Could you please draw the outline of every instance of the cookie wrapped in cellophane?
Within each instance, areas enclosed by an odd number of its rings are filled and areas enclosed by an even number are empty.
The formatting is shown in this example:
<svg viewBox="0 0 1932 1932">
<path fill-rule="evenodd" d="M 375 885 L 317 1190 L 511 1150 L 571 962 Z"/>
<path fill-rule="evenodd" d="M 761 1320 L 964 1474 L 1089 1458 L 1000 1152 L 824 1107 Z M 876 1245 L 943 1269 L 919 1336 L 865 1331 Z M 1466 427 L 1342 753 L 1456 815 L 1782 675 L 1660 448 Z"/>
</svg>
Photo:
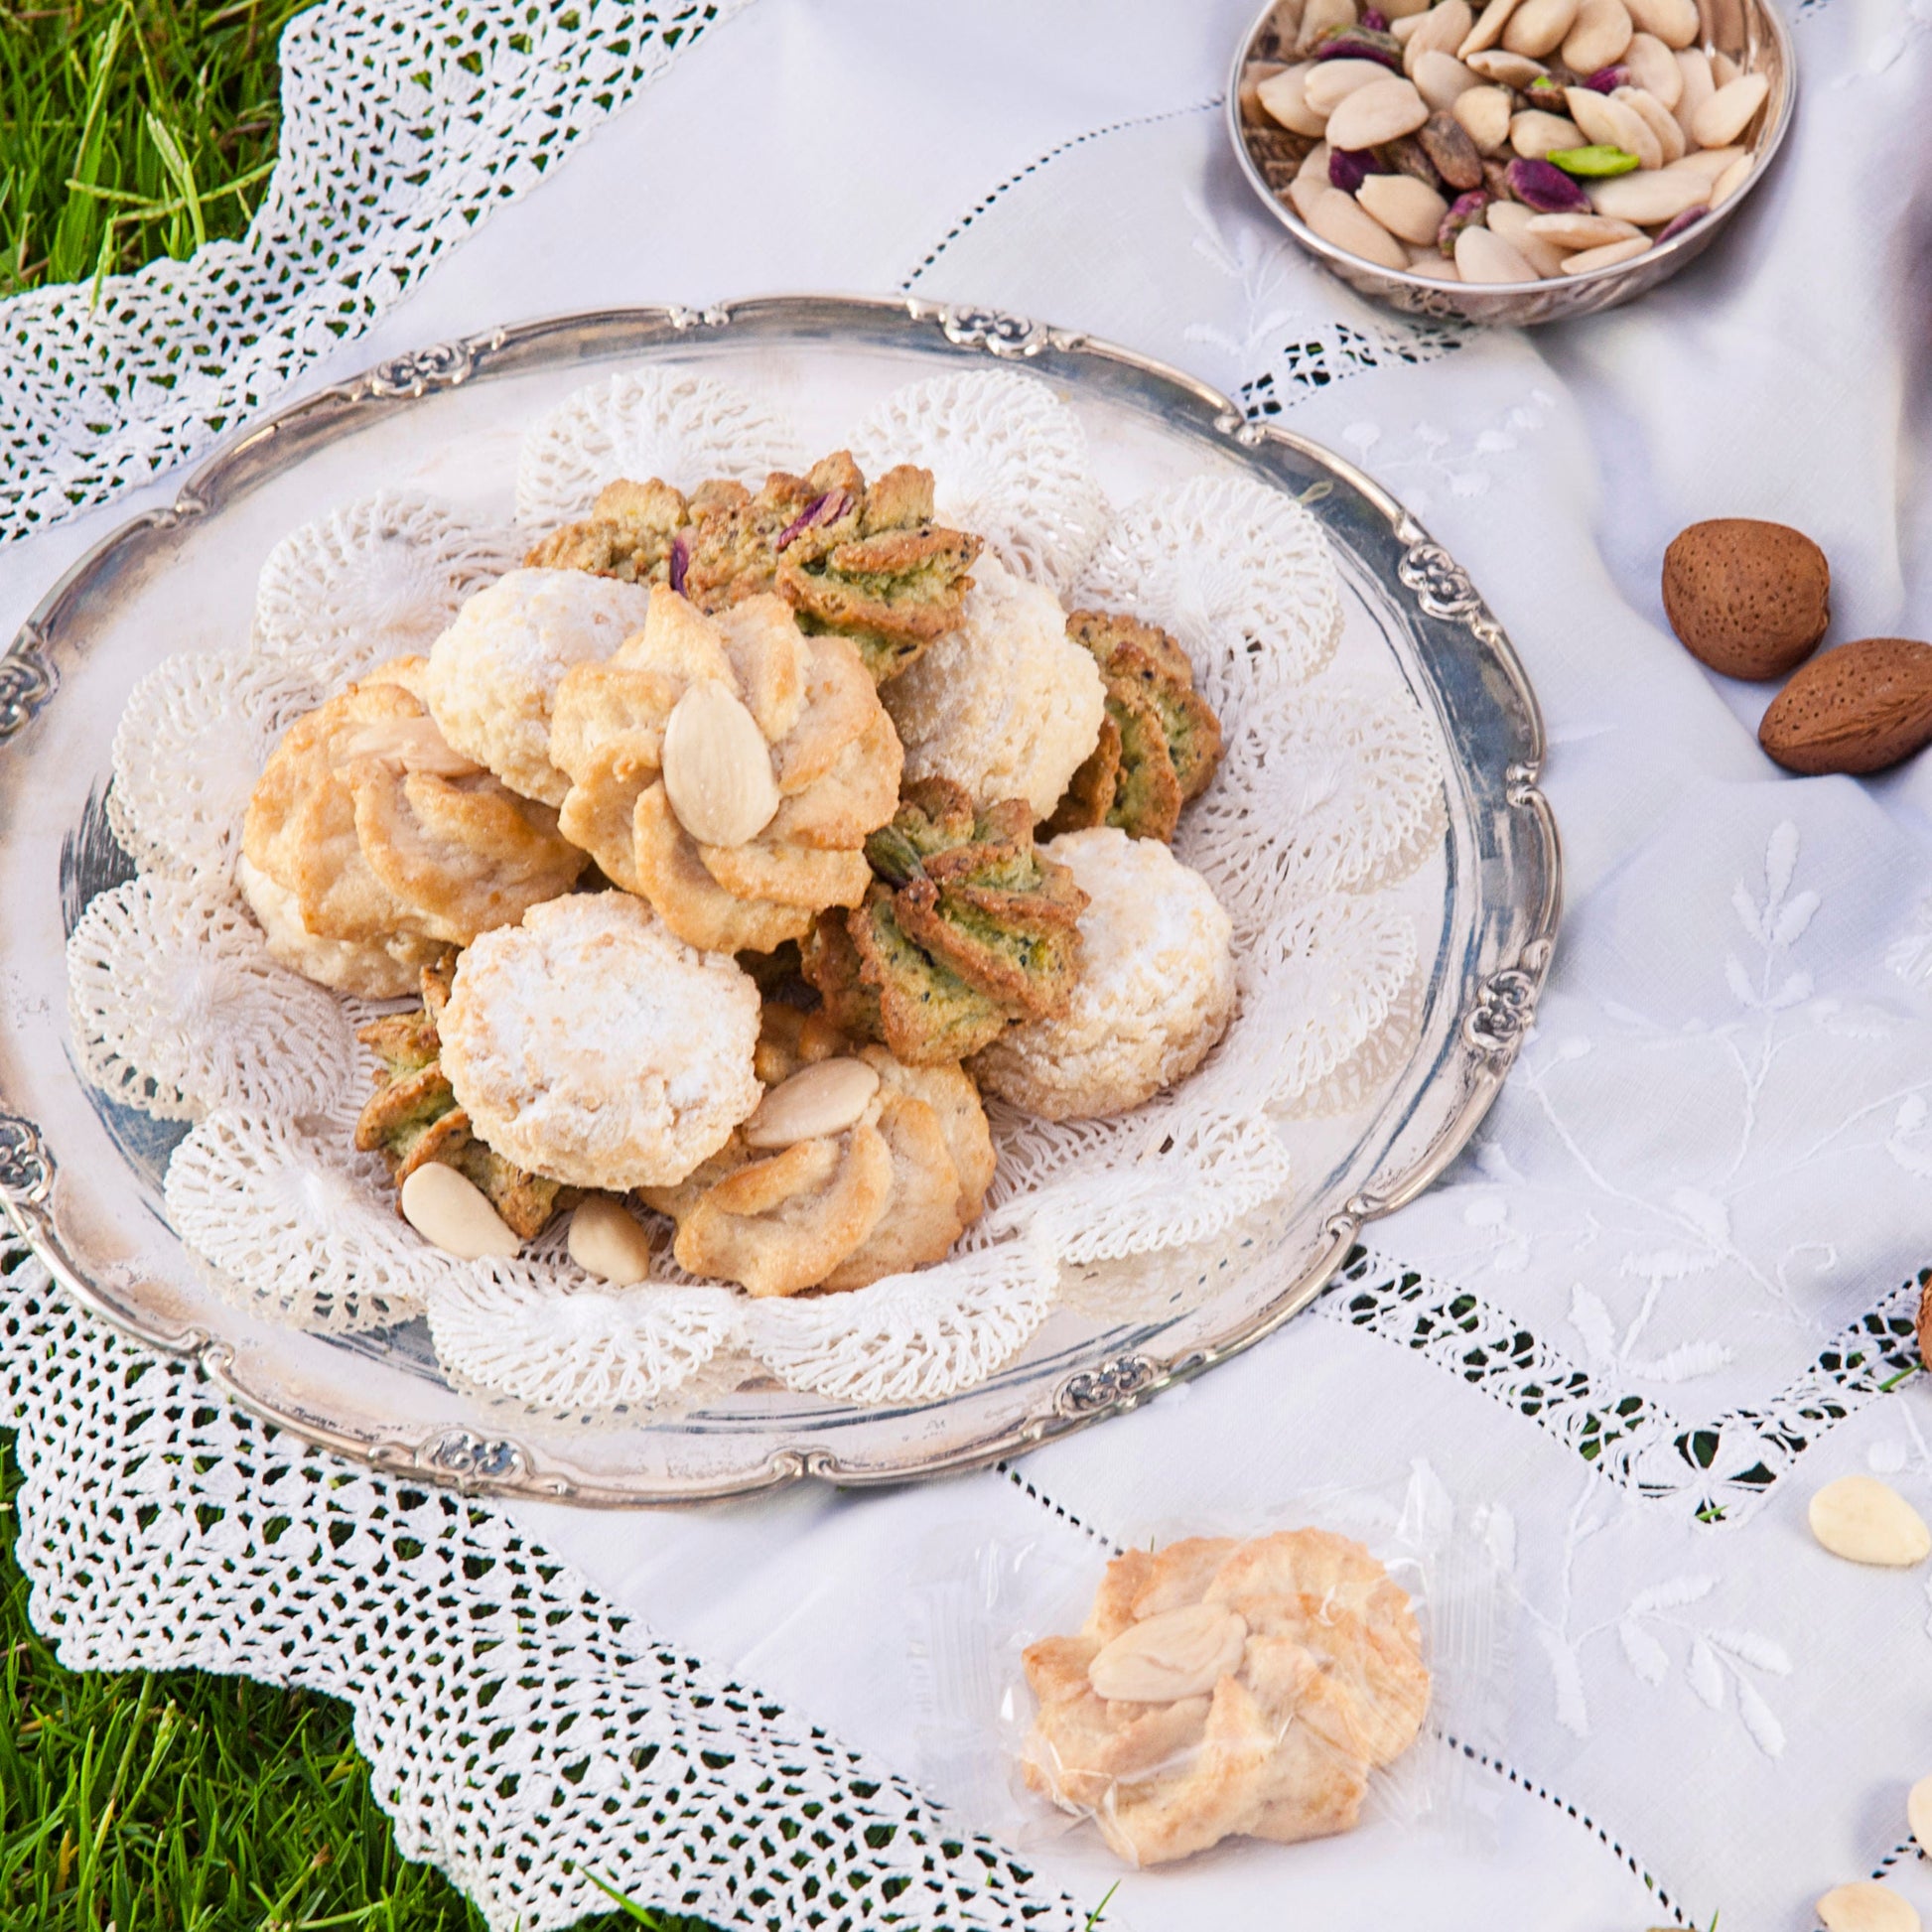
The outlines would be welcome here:
<svg viewBox="0 0 1932 1932">
<path fill-rule="evenodd" d="M 883 1040 L 901 1061 L 921 1066 L 960 1060 L 989 1043 L 1017 1019 L 1046 1019 L 1066 1010 L 1079 957 L 1078 919 L 1087 901 L 1068 870 L 1035 850 L 1032 808 L 1021 798 L 977 808 L 959 787 L 939 777 L 910 783 L 891 825 L 867 841 L 866 852 L 876 878 L 857 910 L 821 917 L 801 947 L 804 976 L 820 993 L 832 1022 L 859 1036 Z"/>
<path fill-rule="evenodd" d="M 896 676 L 958 622 L 981 539 L 934 523 L 932 473 L 902 464 L 869 484 L 847 451 L 816 463 L 803 478 L 775 471 L 757 493 L 734 482 L 704 483 L 688 496 L 662 480 L 614 482 L 600 492 L 589 517 L 556 530 L 529 553 L 532 567 L 585 570 L 634 583 L 665 584 L 711 614 L 753 597 L 775 593 L 795 609 L 802 628 L 850 638 L 876 681 Z"/>
</svg>

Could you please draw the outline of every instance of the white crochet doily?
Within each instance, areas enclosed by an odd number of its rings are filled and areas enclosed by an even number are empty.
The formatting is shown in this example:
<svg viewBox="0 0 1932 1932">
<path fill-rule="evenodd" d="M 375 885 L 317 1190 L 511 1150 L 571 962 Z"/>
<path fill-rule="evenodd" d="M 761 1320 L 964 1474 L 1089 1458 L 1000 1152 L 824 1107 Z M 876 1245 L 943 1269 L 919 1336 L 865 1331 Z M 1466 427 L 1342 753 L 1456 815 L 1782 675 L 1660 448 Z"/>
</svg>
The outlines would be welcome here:
<svg viewBox="0 0 1932 1932">
<path fill-rule="evenodd" d="M 985 1214 L 947 1261 L 838 1297 L 764 1303 L 681 1275 L 660 1240 L 654 1280 L 631 1291 L 603 1288 L 568 1261 L 555 1230 L 516 1261 L 463 1263 L 426 1247 L 399 1218 L 383 1168 L 348 1143 L 371 1063 L 349 1035 L 364 1014 L 269 962 L 232 885 L 235 825 L 275 735 L 347 667 L 414 645 L 515 545 L 446 504 L 385 494 L 332 513 L 281 542 L 263 570 L 253 640 L 233 655 L 170 659 L 137 688 L 117 749 L 114 823 L 125 826 L 143 877 L 97 899 L 74 934 L 71 975 L 75 1031 L 90 1073 L 122 1103 L 197 1123 L 173 1157 L 165 1191 L 173 1225 L 224 1293 L 257 1312 L 330 1333 L 383 1325 L 423 1309 L 440 1361 L 454 1384 L 545 1414 L 665 1413 L 762 1371 L 799 1393 L 857 1405 L 934 1401 L 985 1380 L 1025 1348 L 1052 1310 L 1061 1271 L 1189 1252 L 1285 1194 L 1293 1177 L 1283 1122 L 1360 1104 L 1403 1063 L 1419 1001 L 1417 933 L 1397 890 L 1444 836 L 1443 782 L 1430 725 L 1398 684 L 1365 686 L 1326 669 L 1343 629 L 1340 592 L 1324 534 L 1307 508 L 1256 482 L 1197 477 L 1110 515 L 1072 412 L 1034 376 L 996 370 L 917 383 L 879 401 L 851 438 L 870 468 L 925 460 L 996 550 L 1082 602 L 1153 616 L 1184 639 L 1224 728 L 1225 758 L 1207 794 L 1184 814 L 1176 850 L 1209 881 L 1233 920 L 1240 1006 L 1224 1041 L 1189 1079 L 1125 1117 L 1059 1124 L 994 1108 L 1000 1166 Z M 613 375 L 575 393 L 528 431 L 518 472 L 519 512 L 537 524 L 581 508 L 612 474 L 662 474 L 689 485 L 757 447 L 754 470 L 796 456 L 775 410 L 715 380 L 649 369 Z M 1053 462 L 1030 469 L 1019 453 L 1049 447 Z"/>
</svg>

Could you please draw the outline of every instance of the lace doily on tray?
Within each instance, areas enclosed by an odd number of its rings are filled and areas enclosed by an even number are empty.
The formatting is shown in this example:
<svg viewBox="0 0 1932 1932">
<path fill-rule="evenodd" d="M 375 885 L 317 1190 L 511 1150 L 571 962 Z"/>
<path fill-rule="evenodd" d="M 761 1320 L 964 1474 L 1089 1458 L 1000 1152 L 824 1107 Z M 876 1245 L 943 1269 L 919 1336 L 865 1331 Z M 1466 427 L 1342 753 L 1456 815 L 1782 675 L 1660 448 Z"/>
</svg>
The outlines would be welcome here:
<svg viewBox="0 0 1932 1932">
<path fill-rule="evenodd" d="M 1413 1035 L 1419 962 L 1414 922 L 1389 893 L 1443 836 L 1442 776 L 1428 724 L 1401 689 L 1366 691 L 1323 669 L 1338 644 L 1342 604 L 1325 537 L 1305 507 L 1249 482 L 1200 478 L 1130 506 L 1100 537 L 1082 595 L 1161 618 L 1184 637 L 1224 726 L 1225 758 L 1206 798 L 1185 816 L 1176 850 L 1206 877 L 1234 920 L 1241 1002 L 1225 1039 L 1190 1078 L 1125 1117 L 1059 1124 L 993 1107 L 1000 1166 L 985 1215 L 947 1260 L 849 1295 L 762 1303 L 679 1275 L 663 1242 L 651 1284 L 606 1290 L 569 1263 L 554 1233 L 514 1262 L 464 1262 L 426 1247 L 399 1218 L 382 1165 L 349 1147 L 369 1061 L 347 1036 L 362 1013 L 267 963 L 231 885 L 233 830 L 278 728 L 322 691 L 306 669 L 339 661 L 346 612 L 446 609 L 494 540 L 421 499 L 378 496 L 309 525 L 273 553 L 254 643 L 235 657 L 174 659 L 142 684 L 130 713 L 163 744 L 121 807 L 149 851 L 190 859 L 194 885 L 163 892 L 144 879 L 105 897 L 82 925 L 73 992 L 88 1063 L 129 1104 L 202 1120 L 175 1155 L 165 1194 L 176 1228 L 227 1294 L 256 1311 L 329 1332 L 377 1326 L 425 1308 L 443 1367 L 460 1386 L 550 1414 L 675 1409 L 691 1390 L 766 1372 L 797 1391 L 857 1404 L 935 1400 L 985 1379 L 1025 1347 L 1052 1308 L 1059 1271 L 1169 1254 L 1176 1281 L 1202 1274 L 1189 1256 L 1285 1192 L 1292 1174 L 1278 1120 L 1360 1103 Z M 868 422 L 912 425 L 904 455 L 958 468 L 1031 568 L 1070 575 L 1086 515 L 1106 507 L 1064 423 L 1050 489 L 1028 497 L 1012 456 L 1066 410 L 1031 377 L 1002 373 L 916 384 L 882 400 Z M 690 448 L 691 421 L 780 433 L 761 402 L 652 371 L 591 384 L 538 423 L 524 443 L 526 502 L 578 508 L 609 463 Z M 187 931 L 220 933 L 223 996 L 183 999 Z M 196 775 L 170 792 L 146 777 L 166 757 Z M 395 552 L 414 529 L 426 553 L 420 578 Z M 668 411 L 666 439 L 651 443 L 650 410 Z M 230 700 L 249 729 L 215 730 Z M 296 621 L 303 597 L 314 598 L 314 634 Z M 223 1001 L 246 1021 L 232 1039 Z M 716 475 L 718 451 L 689 461 Z"/>
<path fill-rule="evenodd" d="M 586 515 L 600 490 L 615 480 L 662 480 L 687 489 L 704 481 L 729 478 L 756 489 L 774 469 L 802 469 L 806 458 L 794 430 L 773 407 L 712 377 L 682 371 L 644 368 L 621 372 L 575 392 L 524 436 L 515 482 L 518 520 L 541 532 Z"/>
<path fill-rule="evenodd" d="M 569 8 L 532 8 L 522 0 L 476 0 L 459 10 L 392 0 L 334 0 L 296 15 L 280 37 L 278 161 L 245 239 L 205 243 L 187 262 L 161 258 L 134 274 L 36 290 L 7 301 L 7 381 L 0 385 L 0 542 L 30 534 L 147 481 L 206 450 L 225 428 L 273 403 L 297 374 L 369 327 L 483 218 L 536 184 L 567 146 L 624 105 L 746 0 L 679 0 L 647 12 L 625 0 L 580 0 Z"/>
<path fill-rule="evenodd" d="M 527 546 L 516 533 L 483 526 L 447 504 L 416 493 L 384 491 L 335 510 L 290 534 L 271 552 L 259 575 L 254 624 L 259 651 L 300 665 L 329 688 L 360 675 L 389 658 L 426 652 L 468 597 L 517 564 Z"/>
<path fill-rule="evenodd" d="M 949 374 L 902 388 L 863 420 L 851 437 L 852 455 L 869 477 L 904 462 L 928 468 L 935 474 L 935 506 L 939 521 L 981 535 L 1013 572 L 1045 585 L 1064 600 L 1108 527 L 1110 512 L 1104 493 L 1088 469 L 1087 441 L 1078 420 L 1042 380 L 1012 371 L 984 370 Z"/>
<path fill-rule="evenodd" d="M 1000 1844 L 936 1810 L 907 1783 L 787 1712 L 775 1699 L 664 1645 L 487 1504 L 426 1482 L 384 1477 L 309 1449 L 216 1397 L 198 1371 L 131 1345 L 77 1311 L 7 1233 L 0 1233 L 0 1422 L 18 1429 L 20 1557 L 35 1582 L 33 1614 L 69 1669 L 202 1668 L 314 1691 L 349 1702 L 373 1791 L 394 1819 L 400 1856 L 436 1863 L 477 1902 L 491 1932 L 561 1932 L 610 1907 L 590 1873 L 642 1902 L 723 1922 L 812 1924 L 833 1887 L 860 1898 L 917 1900 L 917 1922 L 976 1932 L 1078 1932 L 1087 1911 L 1042 1885 Z M 811 1860 L 797 1860 L 796 1820 L 814 1820 Z M 457 1437 L 443 1450 L 454 1468 L 467 1450 Z"/>
</svg>

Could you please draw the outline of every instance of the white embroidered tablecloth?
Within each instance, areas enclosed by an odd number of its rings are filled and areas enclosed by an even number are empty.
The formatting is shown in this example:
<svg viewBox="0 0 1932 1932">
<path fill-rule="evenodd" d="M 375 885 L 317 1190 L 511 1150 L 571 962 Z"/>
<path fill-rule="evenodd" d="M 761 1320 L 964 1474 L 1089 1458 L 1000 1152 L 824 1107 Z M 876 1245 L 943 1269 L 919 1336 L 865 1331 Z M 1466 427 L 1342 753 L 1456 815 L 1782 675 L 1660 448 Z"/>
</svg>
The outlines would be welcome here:
<svg viewBox="0 0 1932 1932">
<path fill-rule="evenodd" d="M 1535 1035 L 1475 1148 L 1308 1315 L 1243 1360 L 1004 1471 L 865 1498 L 801 1489 L 747 1507 L 634 1517 L 478 1504 L 345 1470 L 265 1430 L 63 1306 L 36 1265 L 0 1248 L 0 1349 L 27 1465 L 22 1544 L 41 1620 L 72 1664 L 235 1670 L 348 1697 L 407 1853 L 441 1863 L 500 1926 L 559 1927 L 601 1904 L 590 1871 L 651 1903 L 754 1924 L 1079 1925 L 1116 1876 L 1081 1834 L 1009 1850 L 934 1746 L 919 1605 L 937 1546 L 981 1530 L 1087 1560 L 1143 1524 L 1231 1511 L 1331 1481 L 1399 1480 L 1417 1458 L 1491 1516 L 1517 1632 L 1485 1828 L 1455 1841 L 1373 1822 L 1353 1840 L 1234 1853 L 1122 1883 L 1107 1923 L 1147 1928 L 1532 1924 L 1547 1932 L 1701 1923 L 1801 1932 L 1828 1885 L 1878 1872 L 1932 1914 L 1932 1867 L 1907 1846 L 1903 1791 L 1932 1767 L 1932 1592 L 1924 1576 L 1840 1565 L 1808 1539 L 1805 1500 L 1827 1478 L 1871 1469 L 1932 1510 L 1932 1382 L 1900 1386 L 1932 1199 L 1932 764 L 1865 782 L 1779 774 L 1753 742 L 1766 691 L 1711 680 L 1663 629 L 1656 567 L 1671 533 L 1707 514 L 1764 514 L 1808 529 L 1834 561 L 1836 636 L 1925 632 L 1932 615 L 1932 500 L 1925 480 L 1932 180 L 1922 161 L 1932 16 L 1929 0 L 1798 0 L 1799 121 L 1777 173 L 1695 269 L 1632 309 L 1525 337 L 1404 325 L 1315 273 L 1251 201 L 1225 150 L 1219 94 L 1248 0 L 914 8 L 882 0 L 762 0 L 751 7 L 534 9 L 340 1 L 291 30 L 285 153 L 255 237 L 110 285 L 95 315 L 73 291 L 18 299 L 0 312 L 0 631 L 10 631 L 57 574 L 237 416 L 403 349 L 545 312 L 796 290 L 914 291 L 1049 318 L 1191 368 L 1262 416 L 1340 448 L 1396 490 L 1470 569 L 1528 664 L 1552 730 L 1548 785 L 1567 840 L 1568 924 Z"/>
</svg>

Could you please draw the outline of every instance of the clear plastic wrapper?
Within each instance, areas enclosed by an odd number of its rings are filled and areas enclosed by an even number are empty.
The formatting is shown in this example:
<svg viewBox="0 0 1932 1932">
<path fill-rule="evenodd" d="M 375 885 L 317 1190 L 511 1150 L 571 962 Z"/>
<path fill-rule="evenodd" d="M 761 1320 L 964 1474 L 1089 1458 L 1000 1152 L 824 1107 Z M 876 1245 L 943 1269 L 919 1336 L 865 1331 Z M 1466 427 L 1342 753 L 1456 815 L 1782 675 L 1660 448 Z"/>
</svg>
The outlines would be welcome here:
<svg viewBox="0 0 1932 1932">
<path fill-rule="evenodd" d="M 1417 1461 L 1405 1483 L 1304 1492 L 1261 1508 L 1218 1510 L 1207 1520 L 1143 1524 L 1119 1547 L 1048 1522 L 1026 1540 L 941 1532 L 925 1550 L 918 1601 L 919 1766 L 927 1786 L 1019 1846 L 1090 1824 L 1117 1859 L 1133 1868 L 1169 1864 L 1241 1839 L 1289 1845 L 1360 1827 L 1449 1833 L 1474 1849 L 1490 1839 L 1496 1794 L 1485 1765 L 1506 1759 L 1509 1665 L 1505 1587 L 1478 1509 L 1459 1508 L 1428 1464 Z"/>
</svg>

